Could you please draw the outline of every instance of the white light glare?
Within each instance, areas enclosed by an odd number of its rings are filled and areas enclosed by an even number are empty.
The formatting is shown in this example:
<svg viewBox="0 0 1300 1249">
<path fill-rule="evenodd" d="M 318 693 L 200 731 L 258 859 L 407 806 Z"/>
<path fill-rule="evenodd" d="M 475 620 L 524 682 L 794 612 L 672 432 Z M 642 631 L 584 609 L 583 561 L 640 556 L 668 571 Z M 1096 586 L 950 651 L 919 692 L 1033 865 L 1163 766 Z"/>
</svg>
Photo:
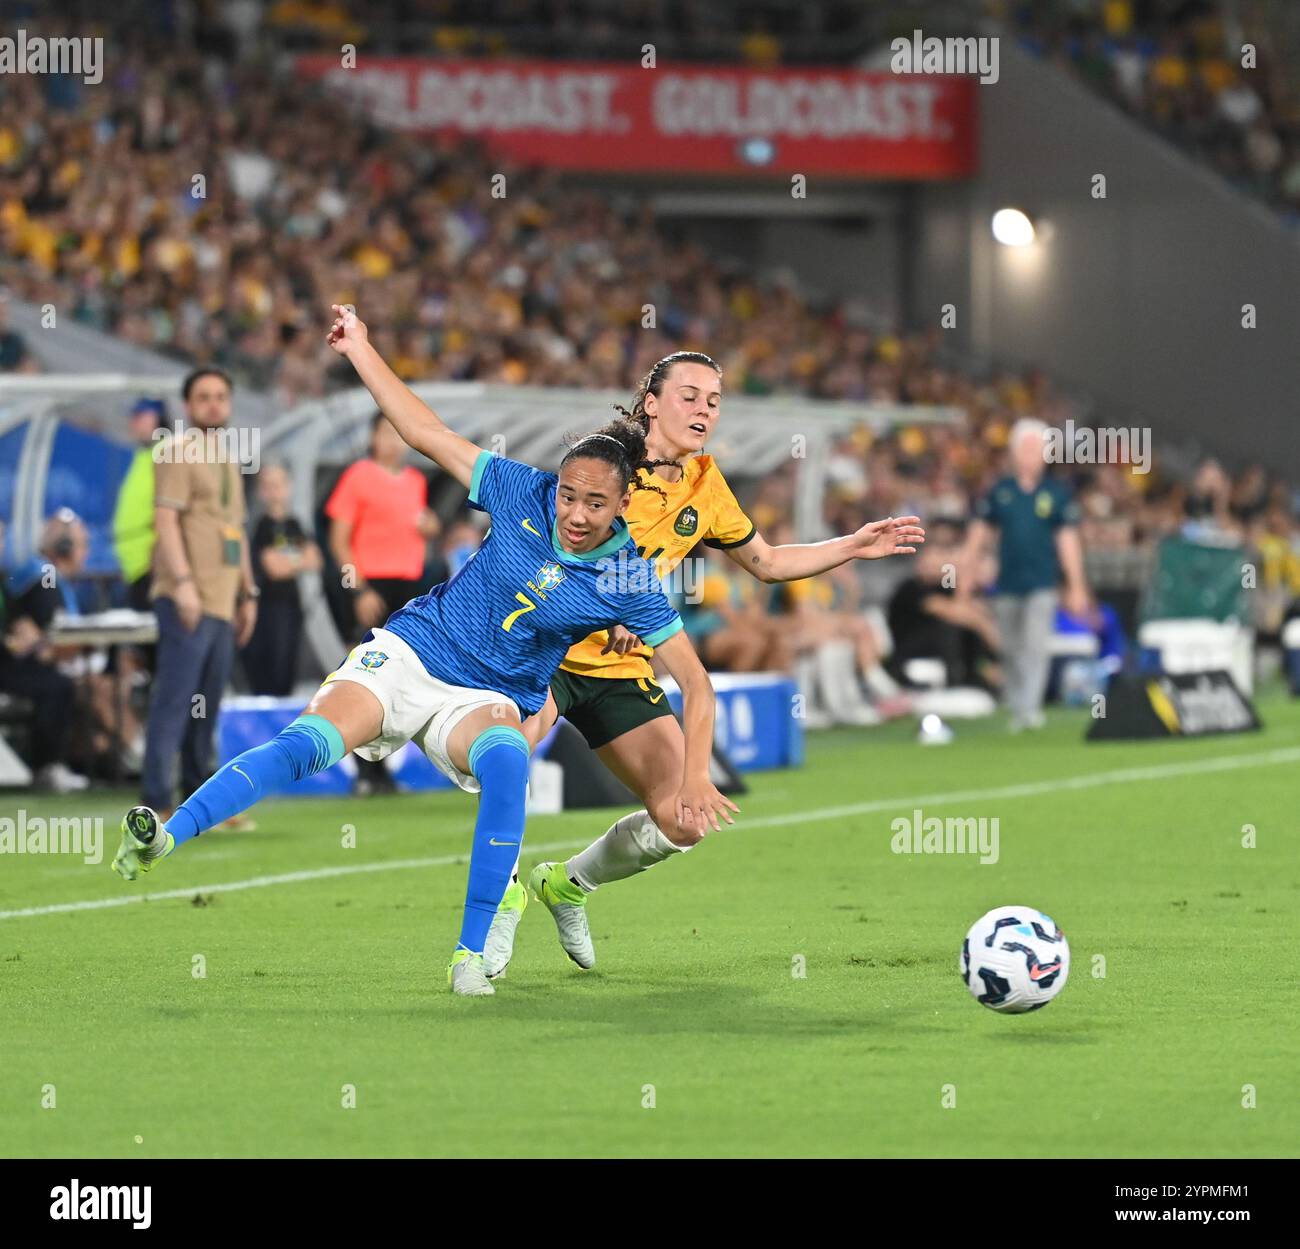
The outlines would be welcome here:
<svg viewBox="0 0 1300 1249">
<path fill-rule="evenodd" d="M 1003 208 L 994 213 L 992 220 L 992 233 L 998 242 L 1006 246 L 1020 247 L 1030 245 L 1035 240 L 1035 228 L 1033 222 L 1023 211 L 1013 208 Z"/>
</svg>

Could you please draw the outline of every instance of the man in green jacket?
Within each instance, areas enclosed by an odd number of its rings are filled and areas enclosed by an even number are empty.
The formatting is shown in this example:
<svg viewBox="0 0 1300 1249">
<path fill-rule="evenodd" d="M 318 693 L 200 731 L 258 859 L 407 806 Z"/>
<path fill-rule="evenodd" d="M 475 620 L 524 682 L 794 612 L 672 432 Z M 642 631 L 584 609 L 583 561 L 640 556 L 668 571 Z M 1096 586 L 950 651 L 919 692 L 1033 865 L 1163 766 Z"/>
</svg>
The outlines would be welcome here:
<svg viewBox="0 0 1300 1249">
<path fill-rule="evenodd" d="M 168 425 L 165 403 L 161 400 L 140 398 L 130 413 L 130 431 L 137 449 L 119 492 L 113 519 L 114 548 L 128 591 L 128 602 L 135 610 L 150 611 L 149 597 L 152 557 L 155 540 L 154 517 L 154 462 L 152 457 L 156 431 Z"/>
</svg>

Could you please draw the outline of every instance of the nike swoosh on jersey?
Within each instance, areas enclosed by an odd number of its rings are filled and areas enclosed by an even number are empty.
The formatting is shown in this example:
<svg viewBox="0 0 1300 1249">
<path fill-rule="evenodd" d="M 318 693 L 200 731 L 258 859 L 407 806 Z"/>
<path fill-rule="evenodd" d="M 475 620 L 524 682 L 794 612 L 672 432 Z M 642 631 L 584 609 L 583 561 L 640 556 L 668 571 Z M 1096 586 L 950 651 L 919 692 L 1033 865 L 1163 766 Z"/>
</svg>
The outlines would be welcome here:
<svg viewBox="0 0 1300 1249">
<path fill-rule="evenodd" d="M 523 528 L 539 537 L 543 537 L 540 533 L 533 525 L 529 518 L 525 518 L 520 522 Z"/>
<path fill-rule="evenodd" d="M 241 768 L 236 765 L 232 765 L 232 770 L 244 777 L 251 787 L 255 789 L 256 786 L 252 780 Z"/>
</svg>

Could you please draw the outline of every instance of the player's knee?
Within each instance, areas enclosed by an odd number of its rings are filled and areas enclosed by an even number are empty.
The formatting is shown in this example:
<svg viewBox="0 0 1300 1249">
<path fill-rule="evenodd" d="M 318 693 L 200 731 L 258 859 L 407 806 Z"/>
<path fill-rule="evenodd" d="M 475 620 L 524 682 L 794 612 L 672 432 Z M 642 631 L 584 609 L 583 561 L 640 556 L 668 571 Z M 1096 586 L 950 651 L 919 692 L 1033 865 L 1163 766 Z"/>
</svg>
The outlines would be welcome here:
<svg viewBox="0 0 1300 1249">
<path fill-rule="evenodd" d="M 676 810 L 676 793 L 667 796 L 648 808 L 649 814 L 661 832 L 673 845 L 684 849 L 692 847 L 702 839 L 704 831 L 691 826 L 683 828 L 678 825 Z"/>
<path fill-rule="evenodd" d="M 485 730 L 475 738 L 468 752 L 469 772 L 480 781 L 485 797 L 490 790 L 500 792 L 517 790 L 521 793 L 526 789 L 529 770 L 530 746 L 522 730 L 516 726 L 497 725 Z"/>
<path fill-rule="evenodd" d="M 682 849 L 689 849 L 703 839 L 704 832 L 693 827 L 689 828 L 678 827 L 675 822 L 665 831 L 665 836 L 676 846 Z"/>
</svg>

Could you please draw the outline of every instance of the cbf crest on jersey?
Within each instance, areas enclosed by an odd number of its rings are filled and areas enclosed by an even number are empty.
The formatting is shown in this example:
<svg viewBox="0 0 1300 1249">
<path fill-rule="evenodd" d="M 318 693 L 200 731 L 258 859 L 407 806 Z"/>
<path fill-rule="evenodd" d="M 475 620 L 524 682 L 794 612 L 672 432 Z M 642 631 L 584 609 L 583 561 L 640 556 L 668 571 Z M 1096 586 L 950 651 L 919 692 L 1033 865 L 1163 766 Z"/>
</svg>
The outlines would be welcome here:
<svg viewBox="0 0 1300 1249">
<path fill-rule="evenodd" d="M 551 562 L 543 565 L 537 574 L 533 584 L 538 591 L 543 593 L 555 589 L 564 578 L 564 573 L 559 564 Z"/>
<path fill-rule="evenodd" d="M 361 658 L 360 663 L 362 667 L 371 670 L 378 669 L 388 660 L 389 656 L 384 652 L 376 650 L 371 650 L 364 653 Z"/>
<path fill-rule="evenodd" d="M 692 537 L 698 529 L 699 516 L 696 508 L 688 505 L 680 511 L 674 524 L 674 531 L 679 535 L 685 537 Z"/>
</svg>

